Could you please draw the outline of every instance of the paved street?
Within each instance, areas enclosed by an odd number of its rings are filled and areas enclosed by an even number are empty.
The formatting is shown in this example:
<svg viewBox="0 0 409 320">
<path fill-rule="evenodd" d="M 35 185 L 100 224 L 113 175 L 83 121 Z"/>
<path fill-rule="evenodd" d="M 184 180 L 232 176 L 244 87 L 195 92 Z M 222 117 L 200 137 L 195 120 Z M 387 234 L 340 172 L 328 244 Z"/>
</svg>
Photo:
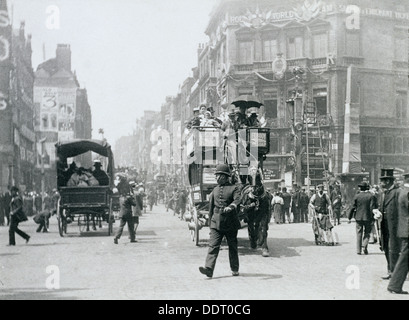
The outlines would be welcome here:
<svg viewBox="0 0 409 320">
<path fill-rule="evenodd" d="M 77 225 L 69 225 L 69 236 L 62 238 L 58 235 L 55 216 L 51 221 L 51 232 L 47 234 L 34 233 L 36 226 L 32 220 L 23 224 L 21 228 L 33 237 L 28 245 L 18 236 L 16 247 L 8 247 L 8 229 L 0 226 L 0 262 L 1 268 L 0 281 L 0 299 L 90 299 L 213 300 L 244 300 L 301 299 L 394 299 L 409 300 L 409 297 L 392 295 L 386 291 L 387 281 L 380 280 L 386 269 L 384 256 L 377 245 L 370 245 L 368 257 L 355 255 L 355 226 L 345 222 L 336 228 L 341 244 L 335 247 L 318 247 L 314 243 L 310 224 L 270 225 L 269 238 L 271 257 L 263 258 L 259 252 L 250 249 L 246 230 L 239 231 L 240 277 L 232 277 L 229 268 L 227 246 L 221 251 L 213 278 L 209 279 L 199 273 L 198 267 L 204 264 L 207 248 L 208 228 L 201 229 L 201 247 L 196 247 L 191 240 L 186 223 L 181 221 L 170 212 L 166 213 L 162 205 L 142 216 L 137 244 L 130 244 L 126 233 L 117 246 L 113 242 L 113 237 L 108 237 L 105 229 L 80 235 Z M 47 277 L 56 276 L 55 268 L 47 271 L 47 266 L 57 266 L 60 273 L 60 289 L 46 289 Z M 350 266 L 356 266 L 355 273 L 359 269 L 359 279 L 354 282 L 360 289 L 347 289 L 349 275 L 346 270 Z M 404 289 L 409 290 L 409 282 L 405 283 Z"/>
</svg>

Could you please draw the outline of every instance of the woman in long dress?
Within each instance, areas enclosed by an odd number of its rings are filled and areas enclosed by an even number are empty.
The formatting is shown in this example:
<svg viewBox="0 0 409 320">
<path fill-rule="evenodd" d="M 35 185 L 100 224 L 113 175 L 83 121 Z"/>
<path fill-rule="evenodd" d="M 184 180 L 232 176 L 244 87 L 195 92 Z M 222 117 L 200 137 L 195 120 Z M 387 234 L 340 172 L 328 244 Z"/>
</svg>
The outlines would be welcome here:
<svg viewBox="0 0 409 320">
<path fill-rule="evenodd" d="M 284 204 L 284 201 L 282 197 L 281 198 L 281 193 L 275 192 L 272 200 L 273 214 L 274 219 L 275 223 L 279 224 L 283 223 L 282 218 L 282 208 Z"/>
</svg>

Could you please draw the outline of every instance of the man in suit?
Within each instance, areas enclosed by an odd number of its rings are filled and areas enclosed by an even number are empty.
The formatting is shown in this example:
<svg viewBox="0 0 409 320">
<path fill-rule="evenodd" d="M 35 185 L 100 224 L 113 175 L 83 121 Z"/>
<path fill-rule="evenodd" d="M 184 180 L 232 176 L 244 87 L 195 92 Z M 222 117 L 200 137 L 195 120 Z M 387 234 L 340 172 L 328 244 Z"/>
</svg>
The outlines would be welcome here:
<svg viewBox="0 0 409 320">
<path fill-rule="evenodd" d="M 330 196 L 331 201 L 334 215 L 334 225 L 339 225 L 341 224 L 340 220 L 341 216 L 342 198 L 342 197 L 339 184 L 335 184 L 332 186 L 332 190 Z"/>
<path fill-rule="evenodd" d="M 283 212 L 283 218 L 282 220 L 284 224 L 285 222 L 285 217 L 287 217 L 288 223 L 291 223 L 290 209 L 291 205 L 291 194 L 287 192 L 287 188 L 285 186 L 282 190 L 282 197 L 284 201 Z"/>
<path fill-rule="evenodd" d="M 16 246 L 15 236 L 15 232 L 24 239 L 26 240 L 26 243 L 28 243 L 30 239 L 30 236 L 18 228 L 19 223 L 28 220 L 23 211 L 23 201 L 19 194 L 19 190 L 17 187 L 13 186 L 10 191 L 11 191 L 11 196 L 12 198 L 10 204 L 10 216 L 11 218 L 9 230 L 9 246 Z"/>
<path fill-rule="evenodd" d="M 294 223 L 299 223 L 301 219 L 300 218 L 300 194 L 301 194 L 299 186 L 295 185 L 295 191 L 292 196 L 292 208 Z"/>
<path fill-rule="evenodd" d="M 384 250 L 387 262 L 388 270 L 388 274 L 381 279 L 389 280 L 399 257 L 400 248 L 399 239 L 396 235 L 398 215 L 398 203 L 399 187 L 394 183 L 395 179 L 393 171 L 395 169 L 381 169 L 380 185 L 384 191 L 381 193 L 380 210 L 383 216 L 381 224 L 381 230 Z"/>
<path fill-rule="evenodd" d="M 404 183 L 402 188 L 399 193 L 398 200 L 398 222 L 397 235 L 401 242 L 401 249 L 400 254 L 388 286 L 388 291 L 395 294 L 408 294 L 408 292 L 402 290 L 403 286 L 408 274 L 409 266 L 409 210 L 408 206 L 409 198 L 409 173 L 404 173 Z"/>
<path fill-rule="evenodd" d="M 210 195 L 209 204 L 210 234 L 208 253 L 206 259 L 205 267 L 200 267 L 198 271 L 210 278 L 212 277 L 223 238 L 226 237 L 229 249 L 229 258 L 231 271 L 233 276 L 239 276 L 239 263 L 237 233 L 241 226 L 238 216 L 238 209 L 241 199 L 239 186 L 231 184 L 229 180 L 231 174 L 228 165 L 223 164 L 216 167 L 216 177 L 218 185 L 214 189 Z"/>
<path fill-rule="evenodd" d="M 365 181 L 358 185 L 361 191 L 361 192 L 356 195 L 353 201 L 353 205 L 349 213 L 348 220 L 355 218 L 356 222 L 357 246 L 357 254 L 361 255 L 362 248 L 365 255 L 369 254 L 368 253 L 368 247 L 370 236 L 372 229 L 372 225 L 374 221 L 373 212 L 374 209 L 377 209 L 377 201 L 375 196 L 369 191 L 370 187 L 368 183 Z"/>
<path fill-rule="evenodd" d="M 128 227 L 131 243 L 136 243 L 135 236 L 134 221 L 132 207 L 137 205 L 134 195 L 134 188 L 136 188 L 136 183 L 132 181 L 128 184 L 130 184 L 130 193 L 123 199 L 121 199 L 121 210 L 120 214 L 121 218 L 120 225 L 116 235 L 115 234 L 114 243 L 118 245 L 118 240 L 121 238 L 125 225 L 128 224 Z"/>
<path fill-rule="evenodd" d="M 308 211 L 309 197 L 305 191 L 304 187 L 300 193 L 299 207 L 300 211 L 300 222 L 304 222 L 307 223 L 309 222 Z"/>
</svg>

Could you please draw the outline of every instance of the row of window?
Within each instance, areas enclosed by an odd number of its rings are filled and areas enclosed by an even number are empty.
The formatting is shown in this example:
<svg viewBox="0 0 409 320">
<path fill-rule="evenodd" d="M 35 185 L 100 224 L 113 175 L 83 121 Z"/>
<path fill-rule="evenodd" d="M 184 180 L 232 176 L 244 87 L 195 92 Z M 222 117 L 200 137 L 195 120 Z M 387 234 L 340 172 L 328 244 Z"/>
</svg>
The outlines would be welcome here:
<svg viewBox="0 0 409 320">
<path fill-rule="evenodd" d="M 272 61 L 276 58 L 278 53 L 284 53 L 287 59 L 297 59 L 309 56 L 307 49 L 306 39 L 302 36 L 293 36 L 286 39 L 285 44 L 280 43 L 279 39 L 267 39 L 262 41 L 262 61 Z M 325 33 L 315 34 L 312 36 L 311 53 L 312 58 L 322 58 L 328 56 L 329 48 L 329 35 L 326 31 Z M 346 56 L 357 57 L 361 56 L 361 34 L 358 32 L 346 32 L 345 37 L 345 51 L 344 53 Z M 255 52 L 253 40 L 239 40 L 239 64 L 252 64 L 254 61 Z M 397 35 L 394 40 L 394 51 L 395 60 L 400 61 L 407 61 L 408 53 L 408 39 L 400 35 Z"/>
<path fill-rule="evenodd" d="M 379 151 L 378 148 L 378 137 L 374 136 L 364 135 L 361 140 L 361 150 L 363 154 L 409 154 L 409 137 L 383 136 L 379 137 Z"/>
</svg>

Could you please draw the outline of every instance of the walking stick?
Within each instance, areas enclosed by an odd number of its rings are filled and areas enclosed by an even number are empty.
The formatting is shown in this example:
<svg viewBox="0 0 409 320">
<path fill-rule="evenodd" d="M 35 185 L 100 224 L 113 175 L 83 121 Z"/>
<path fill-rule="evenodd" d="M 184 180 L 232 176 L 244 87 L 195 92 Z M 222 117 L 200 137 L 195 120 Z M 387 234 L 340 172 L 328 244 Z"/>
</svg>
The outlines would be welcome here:
<svg viewBox="0 0 409 320">
<path fill-rule="evenodd" d="M 379 242 L 380 246 L 380 250 L 383 252 L 384 251 L 383 240 L 382 235 L 380 233 L 378 225 L 378 220 L 375 220 L 375 228 L 376 232 Z"/>
</svg>

